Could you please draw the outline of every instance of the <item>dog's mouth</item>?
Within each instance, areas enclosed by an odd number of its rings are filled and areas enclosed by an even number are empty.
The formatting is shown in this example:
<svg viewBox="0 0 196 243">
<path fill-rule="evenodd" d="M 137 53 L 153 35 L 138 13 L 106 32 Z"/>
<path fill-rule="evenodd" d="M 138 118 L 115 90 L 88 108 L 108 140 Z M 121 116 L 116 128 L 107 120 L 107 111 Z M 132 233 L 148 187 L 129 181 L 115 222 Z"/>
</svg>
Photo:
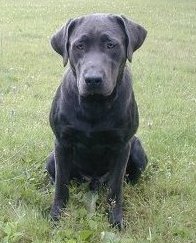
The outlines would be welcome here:
<svg viewBox="0 0 196 243">
<path fill-rule="evenodd" d="M 80 96 L 85 97 L 89 97 L 94 98 L 99 97 L 103 99 L 105 98 L 103 97 L 108 97 L 112 94 L 113 90 L 113 87 L 109 87 L 103 83 L 108 83 L 106 81 L 102 83 L 104 84 L 98 85 L 90 85 L 92 86 L 86 85 L 86 84 L 83 80 L 81 81 L 79 81 L 77 85 L 78 87 L 78 91 Z"/>
<path fill-rule="evenodd" d="M 88 90 L 88 89 L 82 92 L 79 92 L 79 95 L 86 98 L 93 99 L 105 99 L 111 95 L 113 91 L 105 91 L 93 89 L 94 90 Z"/>
<path fill-rule="evenodd" d="M 80 95 L 81 98 L 86 101 L 90 102 L 95 101 L 102 102 L 106 102 L 110 100 L 114 100 L 117 95 L 117 90 L 115 86 L 114 90 L 110 91 L 107 92 L 103 94 L 104 93 L 97 93 L 93 92 L 91 93 L 87 93 Z"/>
<path fill-rule="evenodd" d="M 111 81 L 111 77 L 108 77 L 103 70 L 99 71 L 101 70 L 91 69 L 93 70 L 82 71 L 78 72 L 78 75 L 76 75 L 78 91 L 79 91 L 79 95 L 85 97 L 98 97 L 102 98 L 110 96 L 113 91 L 113 82 Z"/>
<path fill-rule="evenodd" d="M 78 91 L 80 96 L 86 97 L 91 96 L 89 97 L 96 96 L 105 97 L 110 96 L 113 90 L 110 89 L 106 87 L 100 85 L 99 87 L 90 87 L 84 84 L 78 83 Z"/>
<path fill-rule="evenodd" d="M 94 89 L 96 90 L 87 90 L 84 94 L 84 96 L 94 97 L 92 96 L 97 97 L 106 97 L 111 95 L 112 91 L 104 91 L 100 90 L 96 89 L 98 90 Z"/>
</svg>

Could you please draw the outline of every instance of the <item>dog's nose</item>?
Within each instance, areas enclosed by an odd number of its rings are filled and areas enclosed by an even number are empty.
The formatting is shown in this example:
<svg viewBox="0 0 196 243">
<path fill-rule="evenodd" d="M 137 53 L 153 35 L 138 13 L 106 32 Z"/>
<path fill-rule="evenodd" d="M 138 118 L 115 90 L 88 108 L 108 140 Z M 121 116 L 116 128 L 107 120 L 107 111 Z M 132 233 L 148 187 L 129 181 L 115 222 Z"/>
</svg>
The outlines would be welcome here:
<svg viewBox="0 0 196 243">
<path fill-rule="evenodd" d="M 102 77 L 98 76 L 86 76 L 85 79 L 86 84 L 90 87 L 91 86 L 92 87 L 96 87 L 100 86 L 103 80 L 102 81 Z"/>
</svg>

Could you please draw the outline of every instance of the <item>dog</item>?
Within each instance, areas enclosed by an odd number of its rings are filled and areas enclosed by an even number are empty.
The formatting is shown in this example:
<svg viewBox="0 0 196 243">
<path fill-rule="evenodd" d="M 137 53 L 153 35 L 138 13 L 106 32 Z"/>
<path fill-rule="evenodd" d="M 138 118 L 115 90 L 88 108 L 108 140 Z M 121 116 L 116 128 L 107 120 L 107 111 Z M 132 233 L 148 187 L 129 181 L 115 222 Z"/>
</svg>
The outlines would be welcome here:
<svg viewBox="0 0 196 243">
<path fill-rule="evenodd" d="M 51 210 L 51 215 L 54 220 L 58 220 L 62 210 L 65 206 L 69 197 L 69 183 L 72 178 L 90 180 L 90 190 L 94 191 L 98 189 L 101 184 L 105 183 L 108 188 L 107 200 L 109 207 L 109 222 L 113 225 L 121 229 L 123 225 L 122 200 L 123 182 L 125 178 L 133 184 L 137 182 L 141 174 L 144 170 L 147 164 L 147 157 L 139 139 L 135 136 L 138 126 L 139 121 L 138 110 L 133 91 L 131 75 L 127 68 L 126 63 L 127 59 L 131 62 L 133 53 L 142 45 L 146 37 L 147 31 L 141 26 L 123 16 L 119 16 L 110 14 L 93 14 L 70 20 L 52 36 L 51 41 L 52 48 L 63 57 L 64 67 L 69 60 L 70 67 L 67 71 L 57 91 L 53 101 L 50 116 L 50 124 L 55 137 L 55 145 L 54 150 L 49 157 L 47 163 L 46 168 L 55 185 L 55 192 L 53 204 Z"/>
</svg>

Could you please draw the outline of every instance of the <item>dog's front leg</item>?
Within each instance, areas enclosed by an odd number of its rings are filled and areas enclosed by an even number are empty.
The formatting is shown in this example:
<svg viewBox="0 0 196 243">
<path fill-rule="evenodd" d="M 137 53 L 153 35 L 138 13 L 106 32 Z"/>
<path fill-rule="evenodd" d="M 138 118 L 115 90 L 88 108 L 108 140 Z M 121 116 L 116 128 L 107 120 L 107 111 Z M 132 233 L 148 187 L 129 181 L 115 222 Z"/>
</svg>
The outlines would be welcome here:
<svg viewBox="0 0 196 243">
<path fill-rule="evenodd" d="M 66 204 L 68 200 L 69 196 L 69 191 L 68 187 L 70 176 L 71 167 L 72 159 L 72 151 L 70 146 L 66 145 L 64 146 L 57 142 L 56 141 L 55 148 L 55 194 L 53 203 L 51 211 L 51 216 L 54 220 L 58 220 L 61 213 L 61 211 Z"/>
<path fill-rule="evenodd" d="M 109 222 L 113 225 L 111 226 L 116 226 L 120 229 L 122 228 L 123 224 L 122 202 L 122 198 L 123 198 L 122 194 L 122 190 L 125 172 L 126 171 L 126 167 L 128 160 L 130 152 L 130 144 L 128 143 L 125 147 L 120 150 L 116 156 L 114 164 L 112 163 L 114 165 L 110 172 L 109 189 L 108 201 L 109 205 Z"/>
</svg>

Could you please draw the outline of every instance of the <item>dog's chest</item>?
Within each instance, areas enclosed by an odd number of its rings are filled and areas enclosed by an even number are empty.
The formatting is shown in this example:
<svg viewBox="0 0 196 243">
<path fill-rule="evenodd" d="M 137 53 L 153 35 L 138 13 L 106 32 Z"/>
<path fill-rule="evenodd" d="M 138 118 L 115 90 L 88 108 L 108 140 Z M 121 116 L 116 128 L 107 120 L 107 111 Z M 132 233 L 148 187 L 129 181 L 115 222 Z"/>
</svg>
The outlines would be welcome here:
<svg viewBox="0 0 196 243">
<path fill-rule="evenodd" d="M 106 173 L 111 165 L 113 156 L 123 142 L 124 135 L 121 130 L 116 129 L 97 131 L 89 131 L 91 130 L 85 131 L 78 130 L 71 128 L 67 128 L 64 134 L 66 141 L 69 139 L 72 145 L 73 149 L 73 161 L 76 167 L 78 167 L 80 171 L 87 175 L 94 176 L 100 176 Z"/>
</svg>

